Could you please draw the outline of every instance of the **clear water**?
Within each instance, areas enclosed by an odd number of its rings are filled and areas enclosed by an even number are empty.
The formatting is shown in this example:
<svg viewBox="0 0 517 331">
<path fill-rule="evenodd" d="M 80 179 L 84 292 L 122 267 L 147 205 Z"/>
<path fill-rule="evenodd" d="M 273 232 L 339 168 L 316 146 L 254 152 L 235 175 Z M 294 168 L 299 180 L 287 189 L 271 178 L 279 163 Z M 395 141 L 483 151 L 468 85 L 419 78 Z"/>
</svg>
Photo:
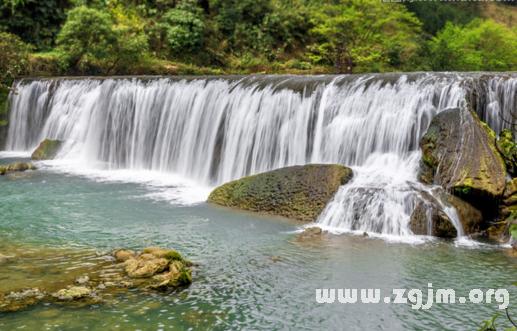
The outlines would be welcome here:
<svg viewBox="0 0 517 331">
<path fill-rule="evenodd" d="M 286 220 L 263 217 L 219 208 L 203 203 L 183 204 L 159 198 L 164 187 L 122 181 L 112 182 L 64 173 L 53 167 L 45 167 L 38 171 L 0 177 L 0 251 L 26 252 L 27 256 L 0 269 L 0 291 L 12 290 L 27 282 L 29 286 L 43 282 L 58 283 L 62 275 L 55 272 L 69 273 L 95 259 L 95 252 L 103 252 L 120 247 L 139 249 L 151 245 L 156 245 L 176 248 L 200 265 L 195 269 L 193 286 L 178 293 L 150 296 L 133 290 L 104 305 L 73 307 L 53 305 L 40 305 L 18 313 L 0 314 L 0 330 L 116 330 L 220 330 L 235 329 L 258 330 L 307 330 L 311 329 L 348 330 L 475 330 L 479 322 L 492 316 L 497 310 L 496 304 L 435 305 L 428 311 L 414 311 L 407 305 L 343 305 L 339 304 L 323 305 L 315 303 L 315 289 L 333 287 L 382 288 L 427 288 L 427 283 L 432 281 L 434 287 L 454 288 L 464 295 L 469 288 L 510 288 L 510 300 L 517 297 L 517 292 L 512 287 L 517 270 L 517 263 L 495 247 L 457 248 L 452 242 L 432 241 L 417 245 L 391 243 L 383 240 L 358 236 L 328 236 L 308 241 L 297 240 L 299 225 Z M 13 161 L 4 158 L 0 162 Z"/>
</svg>

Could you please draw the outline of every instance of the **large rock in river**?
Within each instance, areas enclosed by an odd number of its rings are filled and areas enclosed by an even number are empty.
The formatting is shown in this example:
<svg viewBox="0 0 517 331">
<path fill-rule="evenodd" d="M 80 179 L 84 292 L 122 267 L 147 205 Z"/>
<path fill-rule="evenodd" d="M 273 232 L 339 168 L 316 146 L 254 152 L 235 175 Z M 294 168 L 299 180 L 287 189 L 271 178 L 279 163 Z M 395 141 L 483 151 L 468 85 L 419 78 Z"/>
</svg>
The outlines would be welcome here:
<svg viewBox="0 0 517 331">
<path fill-rule="evenodd" d="M 464 236 L 479 232 L 483 219 L 481 212 L 468 203 L 460 199 L 441 190 L 436 190 L 434 195 L 424 192 L 420 192 L 415 208 L 411 214 L 409 226 L 413 233 L 419 235 L 429 235 L 446 238 L 453 238 L 459 236 L 458 230 L 449 216 L 444 210 L 448 207 L 454 207 L 459 225 Z"/>
<path fill-rule="evenodd" d="M 420 175 L 421 180 L 429 184 L 434 183 L 442 186 L 446 189 L 482 210 L 485 216 L 493 216 L 497 210 L 497 200 L 502 196 L 505 186 L 506 171 L 504 162 L 497 150 L 495 145 L 496 137 L 493 131 L 485 124 L 481 122 L 475 114 L 468 110 L 455 108 L 444 111 L 434 117 L 428 130 L 421 140 L 420 144 L 423 154 L 423 163 Z"/>
<path fill-rule="evenodd" d="M 39 145 L 33 153 L 31 157 L 34 160 L 50 160 L 55 158 L 62 146 L 62 141 L 57 140 L 45 139 Z"/>
<path fill-rule="evenodd" d="M 215 189 L 208 198 L 209 202 L 228 207 L 281 216 L 307 222 L 314 221 L 337 191 L 340 186 L 348 182 L 352 177 L 352 169 L 340 165 L 322 164 L 287 167 L 239 179 L 225 184 Z"/>
</svg>

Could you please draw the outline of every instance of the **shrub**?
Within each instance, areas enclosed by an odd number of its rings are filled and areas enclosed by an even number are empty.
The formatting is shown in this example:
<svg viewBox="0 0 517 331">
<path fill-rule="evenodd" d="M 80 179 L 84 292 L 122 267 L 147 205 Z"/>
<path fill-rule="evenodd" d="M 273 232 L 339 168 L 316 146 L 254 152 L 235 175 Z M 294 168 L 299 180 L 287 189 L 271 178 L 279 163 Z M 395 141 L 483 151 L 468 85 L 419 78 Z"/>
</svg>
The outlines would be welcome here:
<svg viewBox="0 0 517 331">
<path fill-rule="evenodd" d="M 112 27 L 113 22 L 110 15 L 99 10 L 80 6 L 70 11 L 64 25 L 57 38 L 57 43 L 60 49 L 67 53 L 70 59 L 72 66 L 80 70 L 84 68 L 89 62 L 95 62 L 106 58 L 114 52 L 113 46 L 117 40 L 116 34 Z"/>
<path fill-rule="evenodd" d="M 69 59 L 67 54 L 59 50 L 55 50 L 50 52 L 38 53 L 31 54 L 29 60 L 30 64 L 29 64 L 31 75 L 38 76 L 54 76 L 66 74 L 69 67 Z"/>
<path fill-rule="evenodd" d="M 162 19 L 161 26 L 164 31 L 167 43 L 172 54 L 178 55 L 185 52 L 190 53 L 196 50 L 202 45 L 205 26 L 203 21 L 201 8 L 196 7 L 196 5 L 187 1 L 183 2 L 175 8 L 166 12 Z"/>
<path fill-rule="evenodd" d="M 148 46 L 146 37 L 143 30 L 143 24 L 134 13 L 126 13 L 119 7 L 112 8 L 111 14 L 95 9 L 82 6 L 70 11 L 67 20 L 57 38 L 59 49 L 65 52 L 70 60 L 70 65 L 81 73 L 95 73 L 110 74 L 114 72 L 127 70 L 131 64 L 138 61 L 147 51 Z"/>
<path fill-rule="evenodd" d="M 433 70 L 489 71 L 508 71 L 517 69 L 517 33 L 503 25 L 490 20 L 475 20 L 463 27 L 449 23 L 429 42 L 429 46 Z"/>
<path fill-rule="evenodd" d="M 420 22 L 400 4 L 388 4 L 373 0 L 342 0 L 332 4 L 328 4 L 314 9 L 314 28 L 311 30 L 316 42 L 309 47 L 309 58 L 316 64 L 333 65 L 337 72 L 342 72 L 387 71 L 395 69 L 401 64 L 409 61 L 418 52 L 418 36 L 420 32 Z"/>
<path fill-rule="evenodd" d="M 16 77 L 27 72 L 30 46 L 26 44 L 18 37 L 10 33 L 0 32 L 0 89 L 4 89 L 8 88 Z"/>
</svg>

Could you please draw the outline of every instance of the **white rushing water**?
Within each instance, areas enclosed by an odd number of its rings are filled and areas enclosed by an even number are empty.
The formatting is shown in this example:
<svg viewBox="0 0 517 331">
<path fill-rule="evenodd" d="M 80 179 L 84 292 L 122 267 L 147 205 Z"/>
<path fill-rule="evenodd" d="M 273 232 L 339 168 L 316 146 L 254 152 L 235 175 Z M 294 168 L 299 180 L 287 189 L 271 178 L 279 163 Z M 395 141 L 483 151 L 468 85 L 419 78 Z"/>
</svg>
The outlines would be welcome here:
<svg viewBox="0 0 517 331">
<path fill-rule="evenodd" d="M 55 164 L 87 174 L 94 172 L 103 178 L 116 177 L 158 184 L 161 175 L 177 179 L 170 182 L 171 186 L 185 187 L 200 185 L 199 197 L 184 189 L 170 199 L 179 200 L 184 193 L 190 202 L 206 198 L 208 187 L 247 175 L 291 165 L 313 163 L 338 163 L 353 167 L 355 175 L 351 183 L 342 187 L 320 217 L 319 224 L 334 231 L 363 231 L 403 236 L 412 235 L 407 223 L 421 190 L 427 189 L 416 180 L 420 156 L 418 143 L 434 115 L 447 108 L 461 106 L 474 88 L 484 99 L 476 104 L 478 113 L 494 128 L 510 127 L 507 114 L 515 109 L 517 78 L 512 76 L 492 76 L 483 78 L 477 74 L 451 74 L 375 75 L 295 77 L 291 76 L 264 76 L 209 78 L 175 78 L 64 79 L 19 81 L 11 98 L 11 115 L 6 149 L 12 151 L 31 151 L 45 138 L 62 140 L 66 142 Z"/>
</svg>

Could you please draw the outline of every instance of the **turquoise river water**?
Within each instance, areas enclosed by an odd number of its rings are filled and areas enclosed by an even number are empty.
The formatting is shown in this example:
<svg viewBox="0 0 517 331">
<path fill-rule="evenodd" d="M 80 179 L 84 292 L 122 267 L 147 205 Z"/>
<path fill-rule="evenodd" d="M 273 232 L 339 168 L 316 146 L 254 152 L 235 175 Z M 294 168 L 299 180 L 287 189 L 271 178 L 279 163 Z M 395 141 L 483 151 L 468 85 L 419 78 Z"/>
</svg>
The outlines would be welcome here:
<svg viewBox="0 0 517 331">
<path fill-rule="evenodd" d="M 306 330 L 313 329 L 370 330 L 475 330 L 481 321 L 491 317 L 497 310 L 497 304 L 434 304 L 430 310 L 413 310 L 409 304 L 318 304 L 315 299 L 315 289 L 320 288 L 378 288 L 387 292 L 394 288 L 417 288 L 426 291 L 429 281 L 436 288 L 452 288 L 464 296 L 470 288 L 508 288 L 510 292 L 510 311 L 517 309 L 512 303 L 517 293 L 512 286 L 517 270 L 516 260 L 505 255 L 503 249 L 495 246 L 457 246 L 453 242 L 433 241 L 417 244 L 399 243 L 368 237 L 345 235 L 328 235 L 312 240 L 299 240 L 297 232 L 301 226 L 290 221 L 254 215 L 215 207 L 205 203 L 177 204 L 166 199 L 156 199 L 150 186 L 136 183 L 96 180 L 83 176 L 68 174 L 43 165 L 41 170 L 0 177 L 0 253 L 13 253 L 22 257 L 0 267 L 0 293 L 23 287 L 34 287 L 43 282 L 59 282 L 60 273 L 67 273 L 94 260 L 100 253 L 121 247 L 139 249 L 150 245 L 175 248 L 198 264 L 193 275 L 193 284 L 188 288 L 172 294 L 145 294 L 131 290 L 104 304 L 76 307 L 42 304 L 17 313 L 0 314 L 0 330 L 222 330 L 235 329 L 258 330 Z M 12 162 L 13 158 L 2 158 L 0 163 Z"/>
</svg>

